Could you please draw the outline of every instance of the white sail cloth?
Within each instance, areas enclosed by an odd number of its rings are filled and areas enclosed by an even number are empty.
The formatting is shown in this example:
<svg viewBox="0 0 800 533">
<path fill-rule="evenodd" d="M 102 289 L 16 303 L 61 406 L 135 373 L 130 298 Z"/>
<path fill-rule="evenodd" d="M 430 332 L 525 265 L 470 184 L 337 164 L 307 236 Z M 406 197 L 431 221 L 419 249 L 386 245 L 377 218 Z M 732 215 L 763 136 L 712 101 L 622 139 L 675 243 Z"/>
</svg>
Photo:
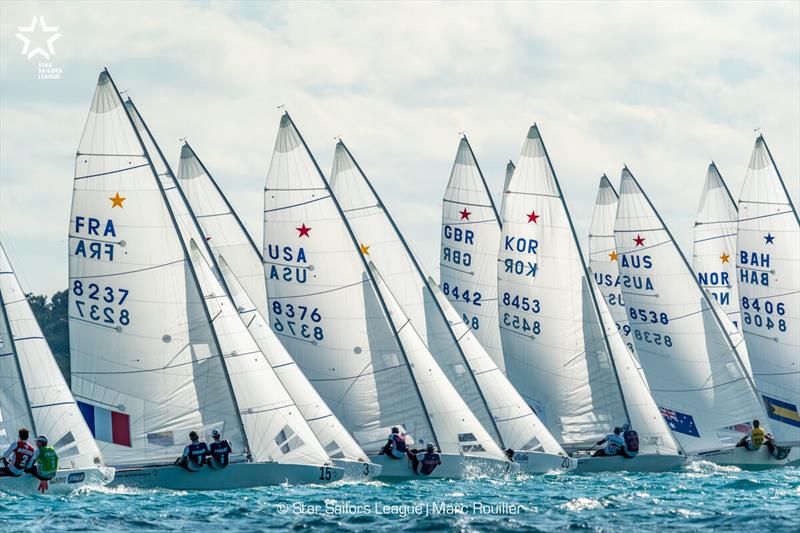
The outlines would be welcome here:
<svg viewBox="0 0 800 533">
<path fill-rule="evenodd" d="M 736 258 L 739 295 L 742 317 L 741 327 L 744 333 L 755 380 L 768 414 L 776 441 L 782 445 L 800 446 L 800 312 L 800 224 L 797 213 L 763 137 L 759 136 L 754 147 L 739 199 L 737 250 Z"/>
<path fill-rule="evenodd" d="M 0 446 L 4 449 L 17 439 L 17 432 L 20 427 L 26 427 L 31 430 L 32 436 L 47 435 L 49 445 L 54 447 L 59 456 L 59 469 L 89 468 L 103 465 L 103 459 L 92 435 L 84 420 L 47 343 L 4 249 L 0 243 Z"/>
<path fill-rule="evenodd" d="M 719 449 L 733 444 L 741 436 L 734 427 L 764 416 L 736 347 L 742 341 L 729 321 L 725 324 L 718 304 L 701 289 L 694 274 L 654 208 L 626 167 L 622 172 L 615 236 L 620 276 L 629 276 L 630 284 L 622 288 L 638 355 L 652 392 L 664 416 L 684 451 L 690 454 Z"/>
<path fill-rule="evenodd" d="M 496 261 L 501 232 L 499 216 L 477 161 L 466 137 L 461 138 L 443 200 L 440 260 L 440 285 L 446 297 L 501 370 L 505 371 L 498 321 Z"/>
</svg>

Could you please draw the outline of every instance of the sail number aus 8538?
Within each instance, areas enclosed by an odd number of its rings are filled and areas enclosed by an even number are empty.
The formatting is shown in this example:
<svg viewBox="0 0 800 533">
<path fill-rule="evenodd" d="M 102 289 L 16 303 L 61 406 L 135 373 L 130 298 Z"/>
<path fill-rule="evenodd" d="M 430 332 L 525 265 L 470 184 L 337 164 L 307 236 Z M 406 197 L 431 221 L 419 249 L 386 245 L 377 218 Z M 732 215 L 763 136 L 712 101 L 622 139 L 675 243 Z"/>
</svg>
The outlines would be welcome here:
<svg viewBox="0 0 800 533">
<path fill-rule="evenodd" d="M 629 315 L 632 320 L 638 320 L 642 323 L 653 323 L 655 324 L 659 323 L 667 325 L 669 322 L 668 316 L 665 312 L 659 313 L 642 309 L 636 309 L 632 307 L 629 307 Z"/>
<path fill-rule="evenodd" d="M 673 344 L 670 336 L 652 332 L 639 330 L 640 329 L 633 328 L 634 336 L 637 341 L 641 341 L 652 344 L 659 345 L 663 345 L 671 348 Z"/>
<path fill-rule="evenodd" d="M 79 318 L 86 319 L 104 324 L 118 326 L 116 325 L 126 326 L 130 324 L 130 315 L 128 310 L 120 307 L 126 300 L 129 294 L 128 289 L 103 286 L 93 283 L 84 284 L 83 280 L 74 280 L 71 290 L 73 295 L 77 313 Z"/>
<path fill-rule="evenodd" d="M 301 304 L 282 303 L 277 300 L 273 300 L 271 307 L 274 320 L 272 326 L 277 333 L 310 340 L 321 341 L 324 339 L 324 332 L 321 325 L 314 325 L 321 323 L 322 318 L 317 307 L 312 308 Z"/>
<path fill-rule="evenodd" d="M 446 282 L 442 284 L 442 290 L 445 295 L 450 296 L 455 300 L 461 300 L 467 303 L 471 303 L 476 306 L 481 306 L 481 300 L 482 296 L 480 292 L 476 291 L 471 292 L 467 289 L 460 291 L 457 285 L 452 287 Z"/>
</svg>

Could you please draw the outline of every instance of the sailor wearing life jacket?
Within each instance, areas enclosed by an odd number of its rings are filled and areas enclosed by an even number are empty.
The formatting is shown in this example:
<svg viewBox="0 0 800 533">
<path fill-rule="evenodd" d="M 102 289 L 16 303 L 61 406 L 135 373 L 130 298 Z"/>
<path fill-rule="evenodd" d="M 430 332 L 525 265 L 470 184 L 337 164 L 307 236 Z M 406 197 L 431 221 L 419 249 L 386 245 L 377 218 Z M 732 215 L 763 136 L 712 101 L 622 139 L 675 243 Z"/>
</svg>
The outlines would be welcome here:
<svg viewBox="0 0 800 533">
<path fill-rule="evenodd" d="M 598 441 L 596 445 L 600 445 L 605 443 L 605 447 L 597 451 L 593 454 L 594 457 L 611 456 L 618 455 L 620 451 L 624 446 L 625 442 L 621 436 L 622 430 L 620 427 L 615 427 L 612 434 L 607 435 L 606 437 Z"/>
<path fill-rule="evenodd" d="M 29 437 L 29 430 L 25 428 L 20 428 L 18 434 L 18 440 L 10 445 L 2 455 L 2 467 L 0 467 L 0 476 L 6 476 L 17 477 L 22 476 L 29 467 L 35 463 L 39 455 L 39 451 L 34 449 L 27 441 Z"/>
<path fill-rule="evenodd" d="M 229 443 L 226 439 L 222 439 L 219 430 L 215 429 L 211 433 L 213 441 L 209 446 L 209 450 L 210 460 L 209 465 L 214 469 L 221 469 L 226 467 L 229 462 L 229 456 L 232 451 L 232 449 Z"/>
<path fill-rule="evenodd" d="M 175 463 L 192 472 L 199 471 L 205 463 L 206 457 L 209 453 L 208 447 L 205 442 L 200 441 L 199 436 L 195 431 L 191 431 L 189 435 L 191 443 L 184 448 L 182 456 Z"/>
<path fill-rule="evenodd" d="M 416 461 L 414 465 L 414 470 L 415 474 L 421 474 L 426 476 L 430 475 L 441 462 L 440 456 L 435 451 L 434 445 L 428 442 L 425 452 L 421 452 L 416 455 Z"/>
<path fill-rule="evenodd" d="M 389 436 L 386 444 L 381 451 L 381 454 L 385 454 L 394 459 L 401 459 L 407 456 L 408 449 L 405 439 L 400 433 L 399 428 L 395 426 L 391 428 L 391 433 Z"/>
<path fill-rule="evenodd" d="M 629 458 L 633 458 L 637 456 L 639 451 L 639 440 L 638 433 L 627 423 L 622 426 L 623 433 L 622 434 L 624 442 L 623 448 L 620 451 L 620 455 Z"/>
</svg>

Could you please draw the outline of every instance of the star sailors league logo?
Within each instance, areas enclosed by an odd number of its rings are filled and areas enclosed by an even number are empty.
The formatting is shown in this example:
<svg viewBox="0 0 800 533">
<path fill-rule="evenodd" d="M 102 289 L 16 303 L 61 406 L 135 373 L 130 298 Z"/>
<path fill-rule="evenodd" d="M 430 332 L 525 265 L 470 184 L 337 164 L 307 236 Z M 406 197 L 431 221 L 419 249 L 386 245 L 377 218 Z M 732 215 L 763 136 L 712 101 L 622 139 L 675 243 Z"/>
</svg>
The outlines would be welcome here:
<svg viewBox="0 0 800 533">
<path fill-rule="evenodd" d="M 62 69 L 54 66 L 50 61 L 55 52 L 54 43 L 62 36 L 57 26 L 48 26 L 43 16 L 34 16 L 29 26 L 17 26 L 18 31 L 15 35 L 22 43 L 21 55 L 30 60 L 36 57 L 41 57 L 37 65 L 39 79 L 60 79 Z"/>
</svg>

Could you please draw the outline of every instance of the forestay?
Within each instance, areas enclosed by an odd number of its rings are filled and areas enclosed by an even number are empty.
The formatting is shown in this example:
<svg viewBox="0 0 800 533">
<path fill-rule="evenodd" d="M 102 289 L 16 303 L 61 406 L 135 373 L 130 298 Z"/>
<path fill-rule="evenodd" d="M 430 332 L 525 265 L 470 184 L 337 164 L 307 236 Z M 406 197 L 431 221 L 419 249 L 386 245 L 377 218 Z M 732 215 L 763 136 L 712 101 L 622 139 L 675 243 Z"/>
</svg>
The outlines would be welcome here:
<svg viewBox="0 0 800 533">
<path fill-rule="evenodd" d="M 318 439 L 332 459 L 367 460 L 367 456 L 331 411 L 304 375 L 270 327 L 250 296 L 250 292 L 261 287 L 261 299 L 266 302 L 265 283 L 261 255 L 222 192 L 187 142 L 182 148 L 178 179 L 181 186 L 216 258 L 219 269 L 243 322 Z M 235 267 L 227 261 L 223 253 L 232 253 L 236 258 Z M 243 272 L 243 278 L 249 278 L 249 292 L 237 272 Z M 257 266 L 259 283 L 253 277 L 253 265 Z"/>
<path fill-rule="evenodd" d="M 763 418 L 763 412 L 736 347 L 742 340 L 733 327 L 725 325 L 719 305 L 701 289 L 695 276 L 662 220 L 626 167 L 622 172 L 620 197 L 615 227 L 615 237 L 620 275 L 631 280 L 622 289 L 629 315 L 637 352 L 652 392 L 666 420 L 683 449 L 689 454 L 719 449 L 734 444 L 741 435 L 736 430 L 755 418 Z"/>
<path fill-rule="evenodd" d="M 481 423 L 497 442 L 502 442 L 491 412 L 469 364 L 459 346 L 440 307 L 426 283 L 426 277 L 418 263 L 385 207 L 343 143 L 339 141 L 336 148 L 331 177 L 331 188 L 358 243 L 363 256 L 374 263 L 381 273 L 386 283 L 447 377 Z M 457 295 L 474 306 L 476 298 L 481 303 L 481 295 L 465 290 Z"/>
<path fill-rule="evenodd" d="M 104 465 L 100 452 L 63 377 L 4 250 L 0 243 L 0 446 L 4 449 L 12 442 L 16 441 L 18 428 L 28 427 L 34 435 L 47 435 L 50 446 L 54 447 L 59 456 L 60 469 L 90 468 Z"/>
<path fill-rule="evenodd" d="M 763 137 L 759 136 L 755 144 L 739 199 L 737 257 L 738 285 L 742 316 L 742 324 L 756 383 L 766 408 L 777 443 L 784 445 L 800 446 L 800 325 L 800 224 L 797 212 Z"/>
<path fill-rule="evenodd" d="M 496 264 L 501 231 L 499 217 L 492 197 L 467 138 L 462 136 L 443 200 L 440 264 L 440 285 L 448 300 L 484 347 L 501 371 L 505 371 L 497 314 L 497 287 Z"/>
<path fill-rule="evenodd" d="M 617 192 L 604 174 L 600 181 L 591 223 L 589 237 L 589 263 L 595 282 L 598 286 L 605 300 L 617 328 L 621 333 L 627 347 L 635 355 L 635 349 L 628 320 L 621 289 L 621 283 L 630 283 L 630 279 L 620 278 L 617 266 L 618 257 L 614 236 L 614 223 L 616 215 L 618 200 Z"/>
<path fill-rule="evenodd" d="M 215 428 L 223 432 L 236 449 L 245 450 L 244 439 L 227 378 L 202 299 L 156 173 L 108 72 L 102 71 L 77 153 L 69 239 L 70 266 L 69 319 L 73 391 L 85 415 L 95 421 L 95 435 L 106 459 L 113 465 L 171 463 L 180 454 L 189 431 L 194 430 L 204 434 Z"/>
<path fill-rule="evenodd" d="M 396 339 L 379 294 L 374 288 L 364 261 L 323 176 L 288 114 L 283 114 L 264 190 L 264 260 L 270 324 L 297 363 L 328 405 L 368 454 L 378 453 L 393 425 L 402 426 L 413 438 L 435 443 L 436 437 L 407 360 Z"/>
</svg>

